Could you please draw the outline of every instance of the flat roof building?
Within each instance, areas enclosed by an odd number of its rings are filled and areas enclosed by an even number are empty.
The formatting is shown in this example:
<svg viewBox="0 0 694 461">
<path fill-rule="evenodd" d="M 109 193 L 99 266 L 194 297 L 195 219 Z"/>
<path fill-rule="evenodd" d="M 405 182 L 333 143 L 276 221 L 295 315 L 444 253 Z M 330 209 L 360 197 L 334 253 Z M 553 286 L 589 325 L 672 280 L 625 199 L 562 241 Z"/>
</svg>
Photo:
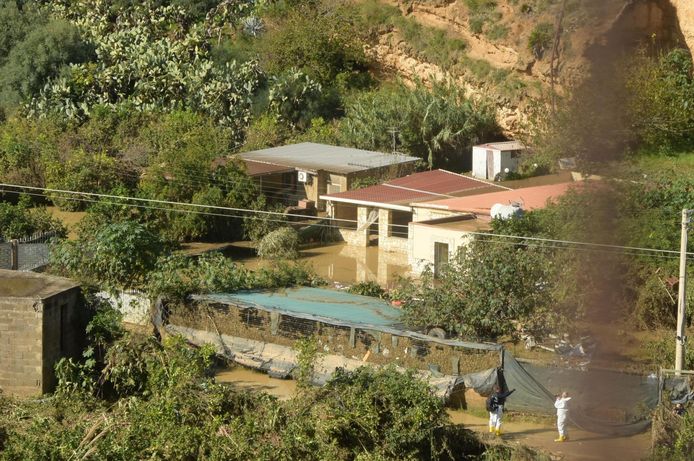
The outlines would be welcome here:
<svg viewBox="0 0 694 461">
<path fill-rule="evenodd" d="M 345 147 L 313 143 L 301 143 L 241 153 L 236 156 L 247 163 L 249 171 L 260 169 L 263 164 L 270 169 L 277 169 L 276 173 L 287 172 L 283 168 L 293 171 L 291 177 L 277 178 L 271 186 L 273 190 L 284 189 L 287 196 L 296 197 L 302 196 L 311 201 L 315 202 L 318 209 L 323 210 L 325 206 L 325 201 L 320 199 L 320 195 L 349 191 L 357 179 L 369 177 L 400 177 L 413 171 L 418 158 L 401 154 L 392 154 Z"/>
<path fill-rule="evenodd" d="M 54 366 L 63 357 L 79 357 L 84 343 L 86 317 L 81 307 L 81 292 L 78 284 L 68 279 L 31 272 L 0 270 L 0 389 L 5 392 L 18 395 L 35 395 L 52 391 L 56 385 Z"/>
</svg>

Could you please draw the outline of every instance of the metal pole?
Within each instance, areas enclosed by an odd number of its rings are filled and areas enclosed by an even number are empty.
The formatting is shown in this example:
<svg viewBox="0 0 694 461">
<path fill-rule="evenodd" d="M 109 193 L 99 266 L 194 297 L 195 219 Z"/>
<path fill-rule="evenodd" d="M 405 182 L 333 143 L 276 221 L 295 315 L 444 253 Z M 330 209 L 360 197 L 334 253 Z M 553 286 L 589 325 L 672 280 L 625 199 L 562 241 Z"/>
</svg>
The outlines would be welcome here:
<svg viewBox="0 0 694 461">
<path fill-rule="evenodd" d="M 11 253 L 10 262 L 11 270 L 18 270 L 19 264 L 19 258 L 18 254 L 19 246 L 19 241 L 16 239 L 12 239 L 10 242 L 10 249 Z"/>
<path fill-rule="evenodd" d="M 682 210 L 680 259 L 679 276 L 678 306 L 677 319 L 676 349 L 675 366 L 675 371 L 681 371 L 683 368 L 684 352 L 684 346 L 686 339 L 685 333 L 686 301 L 686 267 L 687 239 L 690 210 Z"/>
</svg>

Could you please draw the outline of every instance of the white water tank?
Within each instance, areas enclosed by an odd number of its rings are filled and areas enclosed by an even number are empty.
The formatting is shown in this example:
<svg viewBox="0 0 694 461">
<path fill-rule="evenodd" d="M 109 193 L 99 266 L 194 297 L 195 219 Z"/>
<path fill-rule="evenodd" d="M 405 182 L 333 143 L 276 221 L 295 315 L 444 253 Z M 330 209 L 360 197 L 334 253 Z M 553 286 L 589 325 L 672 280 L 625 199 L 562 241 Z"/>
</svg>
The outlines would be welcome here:
<svg viewBox="0 0 694 461">
<path fill-rule="evenodd" d="M 498 203 L 492 206 L 490 212 L 492 219 L 507 219 L 515 217 L 521 217 L 523 214 L 523 210 L 519 203 L 513 203 L 505 205 Z"/>
</svg>

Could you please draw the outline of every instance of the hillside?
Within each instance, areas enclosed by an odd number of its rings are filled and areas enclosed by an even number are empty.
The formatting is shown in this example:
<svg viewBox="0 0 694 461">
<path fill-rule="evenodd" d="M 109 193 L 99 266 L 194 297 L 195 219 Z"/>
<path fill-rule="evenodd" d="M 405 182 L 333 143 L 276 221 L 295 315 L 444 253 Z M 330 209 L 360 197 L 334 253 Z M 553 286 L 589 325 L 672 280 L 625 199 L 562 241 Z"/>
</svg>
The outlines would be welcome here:
<svg viewBox="0 0 694 461">
<path fill-rule="evenodd" d="M 420 1 L 384 0 L 381 5 L 397 8 L 404 17 L 424 27 L 441 31 L 448 40 L 457 44 L 457 55 L 429 53 L 416 43 L 417 37 L 410 37 L 404 27 L 383 28 L 369 51 L 385 69 L 394 71 L 403 79 L 412 82 L 418 79 L 428 81 L 451 78 L 466 89 L 468 95 L 491 95 L 495 101 L 500 125 L 509 136 L 523 132 L 529 102 L 548 93 L 553 82 L 552 67 L 555 71 L 554 87 L 560 94 L 583 81 L 590 75 L 590 69 L 645 44 L 653 43 L 666 48 L 685 43 L 694 48 L 694 4 L 680 0 L 645 0 L 567 1 L 563 11 L 561 36 L 554 58 L 551 45 L 556 34 L 556 25 L 562 13 L 562 0 L 501 0 L 496 2 L 480 0 L 458 0 Z"/>
</svg>

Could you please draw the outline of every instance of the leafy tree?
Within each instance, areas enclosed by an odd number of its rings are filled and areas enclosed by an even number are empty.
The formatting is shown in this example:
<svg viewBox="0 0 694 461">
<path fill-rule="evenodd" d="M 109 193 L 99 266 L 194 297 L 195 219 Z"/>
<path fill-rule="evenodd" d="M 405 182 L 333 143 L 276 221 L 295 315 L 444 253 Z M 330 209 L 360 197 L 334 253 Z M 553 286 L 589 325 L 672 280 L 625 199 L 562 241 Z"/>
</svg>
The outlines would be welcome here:
<svg viewBox="0 0 694 461">
<path fill-rule="evenodd" d="M 20 3 L 15 0 L 0 0 L 0 24 L 4 25 L 0 33 L 0 68 L 4 65 L 7 57 L 12 49 L 23 40 L 32 27 L 41 26 L 44 22 L 40 16 L 31 4 L 25 4 L 20 7 Z"/>
<path fill-rule="evenodd" d="M 52 265 L 57 271 L 79 279 L 87 283 L 112 288 L 132 288 L 140 286 L 144 283 L 146 275 L 155 268 L 156 263 L 166 246 L 162 240 L 139 223 L 127 221 L 112 223 L 105 223 L 93 233 L 81 234 L 78 240 L 61 242 L 51 251 Z"/>
<path fill-rule="evenodd" d="M 302 4 L 285 12 L 286 16 L 275 29 L 269 30 L 260 44 L 261 64 L 270 75 L 279 75 L 295 66 L 322 85 L 332 85 L 340 74 L 346 75 L 365 70 L 366 60 L 361 42 L 351 26 L 355 20 L 353 10 L 327 2 L 302 2 Z"/>
<path fill-rule="evenodd" d="M 318 401 L 323 402 L 318 408 L 320 412 L 329 416 L 325 421 L 324 429 L 337 446 L 350 451 L 353 456 L 364 450 L 377 459 L 439 459 L 445 448 L 445 441 L 437 440 L 436 429 L 445 425 L 447 418 L 442 402 L 430 390 L 425 382 L 415 379 L 413 372 L 402 373 L 391 367 L 379 371 L 366 367 L 362 367 L 352 372 L 338 370 L 319 395 Z"/>
<path fill-rule="evenodd" d="M 24 40 L 16 44 L 9 53 L 5 63 L 0 69 L 0 84 L 2 90 L 0 103 L 6 108 L 13 107 L 37 94 L 49 78 L 56 76 L 63 66 L 70 64 L 77 64 L 87 61 L 92 55 L 90 47 L 83 41 L 77 28 L 65 21 L 53 20 L 28 32 Z"/>
<path fill-rule="evenodd" d="M 409 282 L 403 287 L 405 318 L 410 325 L 422 328 L 437 326 L 443 327 L 454 333 L 469 337 L 493 339 L 503 335 L 516 335 L 519 327 L 540 337 L 560 322 L 561 313 L 554 310 L 554 267 L 552 253 L 549 249 L 517 244 L 502 244 L 492 239 L 476 239 L 461 249 L 435 282 L 432 271 L 426 271 L 419 283 Z"/>
<path fill-rule="evenodd" d="M 40 232 L 56 231 L 60 235 L 64 235 L 66 230 L 60 221 L 54 218 L 47 212 L 45 208 L 32 208 L 31 200 L 28 195 L 22 194 L 15 205 L 7 202 L 0 202 L 0 239 L 8 240 L 22 238 Z"/>
<path fill-rule="evenodd" d="M 59 157 L 58 141 L 62 133 L 62 128 L 51 120 L 33 121 L 14 117 L 0 125 L 0 179 L 7 183 L 41 187 L 45 186 L 46 163 L 56 161 Z"/>
<path fill-rule="evenodd" d="M 427 162 L 430 168 L 445 167 L 460 169 L 465 165 L 469 150 L 472 145 L 498 132 L 494 111 L 490 105 L 466 99 L 462 91 L 453 85 L 437 84 L 430 90 L 420 84 L 413 91 L 401 85 L 386 87 L 358 96 L 347 104 L 345 117 L 341 124 L 341 135 L 345 144 L 373 150 L 391 151 L 393 144 L 390 128 L 399 129 L 397 150 L 420 157 Z"/>
<path fill-rule="evenodd" d="M 102 153 L 90 154 L 80 149 L 69 153 L 67 160 L 49 162 L 46 166 L 46 187 L 54 189 L 103 193 L 110 191 L 117 186 L 129 183 L 134 183 L 132 176 L 129 177 L 122 173 L 127 173 L 116 159 Z M 51 195 L 53 201 L 62 208 L 72 211 L 86 209 L 86 203 L 65 198 L 59 193 Z"/>
<path fill-rule="evenodd" d="M 628 107 L 630 120 L 637 136 L 647 149 L 668 153 L 694 148 L 694 73 L 691 54 L 685 49 L 675 49 L 654 58 L 647 56 L 643 51 L 625 64 L 629 69 L 626 79 L 626 86 L 630 96 Z"/>
</svg>

